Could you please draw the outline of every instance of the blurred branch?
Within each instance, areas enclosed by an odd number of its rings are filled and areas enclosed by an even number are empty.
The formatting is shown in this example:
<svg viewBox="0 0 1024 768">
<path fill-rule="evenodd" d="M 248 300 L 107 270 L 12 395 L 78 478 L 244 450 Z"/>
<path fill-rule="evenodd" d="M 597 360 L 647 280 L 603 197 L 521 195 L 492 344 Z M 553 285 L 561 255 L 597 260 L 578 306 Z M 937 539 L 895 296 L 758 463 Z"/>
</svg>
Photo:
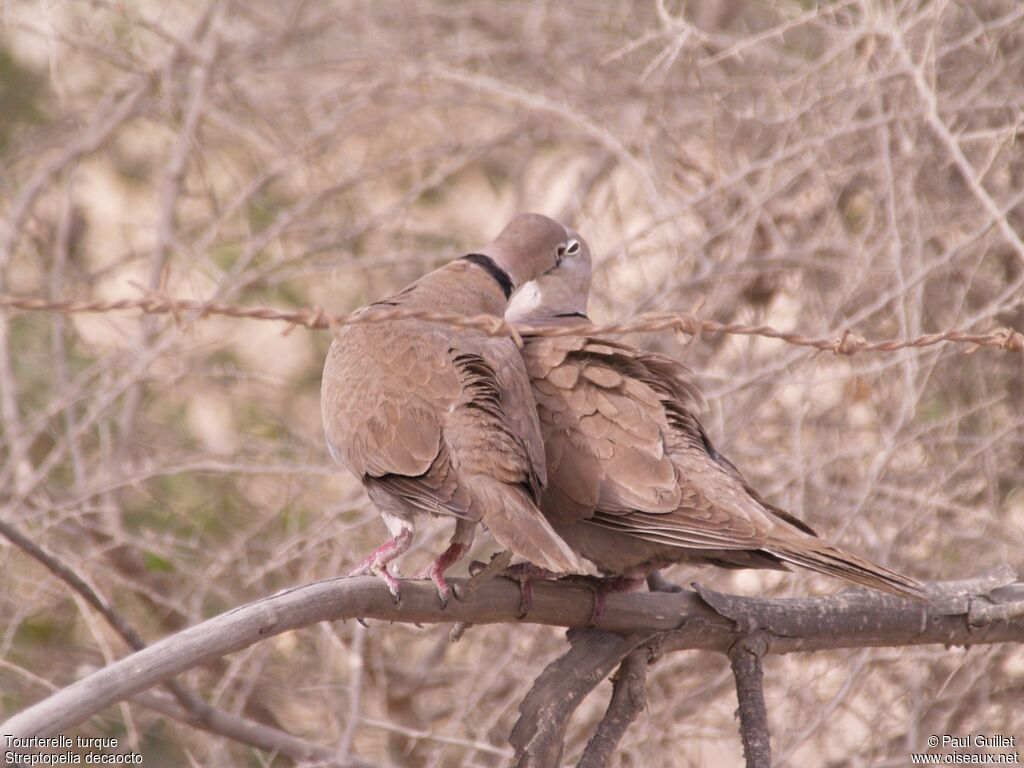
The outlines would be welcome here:
<svg viewBox="0 0 1024 768">
<path fill-rule="evenodd" d="M 170 679 L 162 681 L 177 702 L 150 693 L 141 703 L 204 730 L 221 735 L 251 746 L 287 755 L 297 760 L 336 759 L 336 754 L 279 730 L 215 708 L 177 681 Z M 121 614 L 81 576 L 71 567 L 26 537 L 6 521 L 0 520 L 0 534 L 37 561 L 95 609 L 133 650 L 139 651 L 147 647 L 141 636 Z M 349 757 L 347 748 L 339 765 L 365 766 L 359 759 Z"/>
<path fill-rule="evenodd" d="M 356 768 L 375 768 L 373 762 L 346 755 L 342 758 L 333 750 L 294 736 L 276 728 L 247 719 L 221 709 L 210 707 L 203 718 L 197 717 L 168 696 L 153 692 L 145 692 L 134 697 L 131 701 L 191 726 L 287 757 L 297 762 L 313 762 L 325 765 Z"/>
<path fill-rule="evenodd" d="M 190 158 L 197 145 L 197 140 L 213 70 L 218 56 L 218 23 L 223 4 L 218 0 L 208 4 L 209 23 L 195 30 L 190 43 L 201 48 L 197 51 L 200 58 L 190 78 L 191 83 L 184 118 L 173 149 L 165 167 L 159 192 L 155 247 L 150 258 L 147 286 L 150 291 L 162 290 L 166 284 L 169 259 L 174 245 L 178 211 Z M 118 443 L 114 451 L 116 463 L 123 462 L 130 448 L 130 436 L 135 433 L 135 422 L 143 397 L 143 384 L 137 381 L 125 393 L 119 422 Z M 143 323 L 138 344 L 142 350 L 152 346 L 158 331 L 149 320 Z"/>
<path fill-rule="evenodd" d="M 719 593 L 698 587 L 696 592 L 611 595 L 595 630 L 649 640 L 656 637 L 666 651 L 701 649 L 727 653 L 740 638 L 757 628 L 765 639 L 767 653 L 788 653 L 840 648 L 933 644 L 958 645 L 1024 641 L 1024 584 L 1008 569 L 967 581 L 928 583 L 930 606 L 883 594 L 851 589 L 825 598 L 789 599 L 757 599 Z M 431 582 L 406 580 L 401 603 L 396 604 L 380 579 L 365 577 L 327 580 L 284 591 L 233 610 L 178 633 L 94 673 L 12 717 L 0 727 L 4 733 L 21 736 L 59 734 L 111 706 L 204 663 L 279 634 L 320 622 L 362 617 L 402 623 L 517 623 L 521 599 L 517 585 L 501 578 L 482 584 L 466 601 L 454 601 L 442 609 Z M 560 582 L 536 584 L 529 623 L 586 628 L 591 617 L 593 592 L 585 587 Z M 594 680 L 592 675 L 581 679 L 580 688 L 593 687 L 633 649 L 608 638 L 607 671 Z M 994 605 L 1002 608 L 992 620 L 988 609 Z"/>
<path fill-rule="evenodd" d="M 87 581 L 68 565 L 20 532 L 17 528 L 4 520 L 0 520 L 0 534 L 47 569 L 52 574 L 68 586 L 98 612 L 132 649 L 139 650 L 147 646 L 136 631 Z"/>
<path fill-rule="evenodd" d="M 380 729 L 405 736 L 412 739 L 433 741 L 444 744 L 465 747 L 471 750 L 506 758 L 511 754 L 509 750 L 496 747 L 488 743 L 443 735 L 405 727 L 393 722 L 366 717 L 359 717 L 360 724 Z"/>
<path fill-rule="evenodd" d="M 911 78 L 918 96 L 926 106 L 925 120 L 947 151 L 974 196 L 1020 259 L 1024 262 L 1024 241 L 1011 225 L 1008 217 L 990 195 L 965 155 L 959 143 L 939 114 L 937 93 L 927 82 L 922 67 L 916 64 L 907 46 L 902 30 L 898 24 L 893 24 L 885 30 L 907 73 Z"/>
<path fill-rule="evenodd" d="M 117 94 L 112 104 L 105 104 L 97 113 L 97 124 L 48 163 L 40 166 L 10 207 L 9 213 L 0 224 L 0 291 L 5 290 L 7 283 L 7 268 L 23 230 L 25 222 L 43 191 L 53 178 L 80 158 L 97 150 L 123 122 L 137 115 L 152 90 L 149 75 L 141 78 L 123 94 Z M 18 388 L 13 372 L 9 344 L 10 329 L 6 313 L 0 312 L 0 405 L 8 447 L 8 464 L 14 469 L 16 489 L 21 490 L 24 483 L 20 465 L 28 445 L 23 432 L 18 403 Z"/>
<path fill-rule="evenodd" d="M 135 76 L 130 84 L 111 93 L 94 111 L 92 125 L 76 137 L 48 162 L 41 163 L 23 186 L 0 225 L 0 292 L 7 287 L 7 268 L 25 228 L 25 223 L 48 186 L 60 173 L 80 159 L 98 151 L 123 124 L 139 115 L 152 96 L 158 72 L 172 69 L 186 52 L 176 44 L 160 65 Z M 0 391 L 0 413 L 3 417 L 9 446 L 9 464 L 17 470 L 26 447 L 22 434 L 15 382 L 10 363 L 8 319 L 4 313 L 0 313 Z M 196 35 L 207 26 L 212 8 L 212 3 L 193 21 L 192 34 Z M 21 475 L 16 473 L 15 480 L 20 491 Z"/>
<path fill-rule="evenodd" d="M 890 352 L 908 348 L 920 348 L 950 342 L 1024 353 L 1024 333 L 1011 328 L 998 328 L 982 335 L 953 329 L 909 339 L 893 339 L 871 342 L 848 329 L 833 338 L 813 338 L 798 333 L 781 331 L 767 325 L 750 325 L 703 320 L 684 312 L 657 312 L 645 313 L 629 321 L 599 325 L 584 325 L 553 328 L 509 324 L 502 318 L 486 315 L 471 317 L 433 312 L 395 309 L 336 316 L 318 308 L 291 311 L 176 298 L 150 293 L 140 298 L 90 302 L 58 301 L 0 294 L 0 308 L 55 312 L 66 314 L 140 310 L 146 314 L 171 314 L 180 324 L 187 312 L 198 318 L 216 315 L 247 319 L 274 320 L 311 329 L 335 329 L 344 325 L 380 323 L 401 319 L 415 319 L 462 328 L 472 328 L 493 336 L 507 335 L 517 340 L 521 335 L 552 337 L 583 335 L 621 335 L 670 329 L 692 336 L 708 333 L 733 334 L 777 339 L 792 345 L 808 347 L 850 357 L 861 352 Z"/>
<path fill-rule="evenodd" d="M 643 184 L 652 211 L 660 215 L 663 204 L 661 195 L 649 169 L 637 159 L 619 138 L 611 133 L 607 126 L 597 123 L 579 109 L 565 102 L 554 101 L 541 93 L 526 91 L 519 87 L 489 76 L 439 65 L 431 70 L 431 74 L 441 79 L 463 86 L 469 87 L 524 108 L 552 115 L 562 124 L 573 126 L 615 156 L 622 165 L 629 168 Z"/>
</svg>

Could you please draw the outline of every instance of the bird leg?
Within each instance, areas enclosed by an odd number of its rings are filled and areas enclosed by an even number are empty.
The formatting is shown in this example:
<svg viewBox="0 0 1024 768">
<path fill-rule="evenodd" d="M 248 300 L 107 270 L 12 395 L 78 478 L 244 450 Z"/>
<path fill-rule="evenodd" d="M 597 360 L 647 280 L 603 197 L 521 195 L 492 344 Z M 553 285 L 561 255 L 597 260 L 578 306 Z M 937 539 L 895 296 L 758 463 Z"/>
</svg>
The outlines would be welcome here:
<svg viewBox="0 0 1024 768">
<path fill-rule="evenodd" d="M 366 575 L 374 575 L 381 579 L 387 586 L 397 604 L 401 600 L 399 580 L 388 570 L 388 564 L 410 548 L 413 538 L 413 529 L 408 526 L 401 526 L 391 539 L 376 549 L 348 574 L 350 577 Z"/>
<path fill-rule="evenodd" d="M 620 576 L 606 577 L 573 574 L 563 575 L 544 569 L 527 562 L 513 564 L 501 572 L 498 576 L 517 582 L 520 589 L 520 608 L 518 618 L 523 619 L 528 615 L 533 603 L 533 594 L 532 581 L 537 580 L 561 580 L 566 582 L 582 584 L 590 589 L 595 595 L 589 625 L 593 627 L 602 616 L 607 595 L 615 593 L 631 591 L 643 584 L 643 579 Z M 470 573 L 474 574 L 484 569 L 484 563 L 474 562 L 470 566 Z"/>
<path fill-rule="evenodd" d="M 570 575 L 565 580 L 581 582 L 590 588 L 595 593 L 589 626 L 595 626 L 603 615 L 606 599 L 608 595 L 621 592 L 628 592 L 637 589 L 644 583 L 644 579 L 624 576 L 598 577 L 583 575 Z"/>
<path fill-rule="evenodd" d="M 470 578 L 461 588 L 452 590 L 454 595 L 459 601 L 468 600 L 478 588 L 500 574 L 510 563 L 513 556 L 511 551 L 504 550 L 493 554 L 489 563 L 485 564 L 478 561 L 473 561 L 469 564 Z M 472 624 L 464 621 L 454 623 L 448 637 L 452 643 L 458 642 Z"/>
<path fill-rule="evenodd" d="M 489 562 L 472 561 L 469 565 L 470 578 L 464 587 L 452 591 L 456 598 L 461 600 L 469 598 L 478 588 L 492 579 L 502 575 L 511 562 L 513 555 L 510 550 L 503 550 L 493 554 Z"/>
<path fill-rule="evenodd" d="M 496 575 L 517 582 L 520 590 L 520 607 L 518 616 L 519 620 L 525 618 L 532 607 L 533 594 L 532 585 L 533 579 L 557 580 L 561 575 L 534 565 L 528 562 L 522 562 L 507 567 Z M 470 566 L 470 573 L 474 575 L 482 571 L 486 565 L 475 560 Z"/>
<path fill-rule="evenodd" d="M 428 566 L 417 574 L 414 578 L 430 578 L 435 584 L 443 608 L 447 606 L 451 595 L 451 589 L 443 576 L 446 570 L 468 552 L 474 538 L 475 526 L 474 522 L 459 518 L 456 523 L 455 531 L 448 547 L 441 555 Z"/>
</svg>

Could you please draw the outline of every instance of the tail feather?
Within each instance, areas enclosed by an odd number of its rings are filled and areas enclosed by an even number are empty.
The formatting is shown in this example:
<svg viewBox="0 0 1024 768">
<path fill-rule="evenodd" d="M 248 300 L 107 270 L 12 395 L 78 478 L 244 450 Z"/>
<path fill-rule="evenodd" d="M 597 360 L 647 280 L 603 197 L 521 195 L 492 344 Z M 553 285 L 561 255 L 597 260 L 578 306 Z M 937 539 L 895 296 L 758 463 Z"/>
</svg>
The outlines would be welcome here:
<svg viewBox="0 0 1024 768">
<path fill-rule="evenodd" d="M 587 573 L 588 569 L 581 559 L 555 531 L 525 491 L 489 478 L 480 478 L 479 482 L 487 488 L 482 495 L 487 501 L 482 520 L 500 545 L 540 567 L 559 573 Z"/>
<path fill-rule="evenodd" d="M 840 578 L 859 585 L 923 602 L 930 602 L 926 589 L 921 583 L 909 577 L 846 552 L 814 538 L 801 539 L 790 541 L 770 540 L 763 549 L 783 561 L 834 577 Z"/>
</svg>

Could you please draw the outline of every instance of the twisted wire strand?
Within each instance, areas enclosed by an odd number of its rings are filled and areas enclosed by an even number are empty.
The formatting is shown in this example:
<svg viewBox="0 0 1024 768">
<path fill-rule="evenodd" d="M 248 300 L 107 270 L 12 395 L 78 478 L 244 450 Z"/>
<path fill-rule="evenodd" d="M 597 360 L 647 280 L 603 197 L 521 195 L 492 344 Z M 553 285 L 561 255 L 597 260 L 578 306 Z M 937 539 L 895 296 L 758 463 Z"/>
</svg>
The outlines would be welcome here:
<svg viewBox="0 0 1024 768">
<path fill-rule="evenodd" d="M 688 312 L 669 311 L 645 313 L 629 320 L 597 326 L 587 324 L 559 327 L 537 327 L 510 324 L 503 318 L 490 315 L 465 316 L 397 308 L 335 315 L 319 307 L 285 310 L 263 306 L 246 306 L 179 298 L 150 292 L 138 298 L 94 301 L 50 300 L 43 298 L 0 295 L 0 308 L 73 314 L 137 310 L 150 315 L 171 315 L 180 325 L 187 314 L 199 318 L 216 315 L 236 318 L 280 321 L 295 327 L 330 330 L 335 333 L 343 326 L 364 323 L 380 323 L 403 319 L 414 319 L 461 328 L 472 328 L 491 336 L 510 336 L 521 346 L 523 335 L 553 337 L 580 335 L 623 335 L 631 333 L 670 330 L 693 336 L 703 333 L 719 333 L 762 337 L 845 356 L 866 352 L 890 352 L 908 348 L 920 348 L 948 342 L 971 345 L 970 352 L 985 348 L 1022 353 L 1024 349 L 1024 333 L 1008 327 L 998 327 L 986 333 L 970 333 L 954 329 L 907 339 L 891 339 L 871 342 L 848 328 L 837 337 L 809 337 L 799 333 L 781 331 L 767 325 L 749 325 L 703 320 Z"/>
</svg>

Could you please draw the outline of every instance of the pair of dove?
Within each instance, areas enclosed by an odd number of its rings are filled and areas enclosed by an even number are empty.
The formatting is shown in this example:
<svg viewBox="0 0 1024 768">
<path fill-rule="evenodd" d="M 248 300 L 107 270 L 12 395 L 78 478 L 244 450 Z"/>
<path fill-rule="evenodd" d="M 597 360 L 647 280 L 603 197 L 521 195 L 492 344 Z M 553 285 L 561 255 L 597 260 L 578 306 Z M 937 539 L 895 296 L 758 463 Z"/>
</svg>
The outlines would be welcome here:
<svg viewBox="0 0 1024 768">
<path fill-rule="evenodd" d="M 708 563 L 724 567 L 789 570 L 792 564 L 898 595 L 923 598 L 919 582 L 828 545 L 807 525 L 760 497 L 731 462 L 715 450 L 697 417 L 702 400 L 685 367 L 674 360 L 597 335 L 526 336 L 521 351 L 510 338 L 489 336 L 481 330 L 397 316 L 395 310 L 463 316 L 493 315 L 538 328 L 585 324 L 592 265 L 589 249 L 577 233 L 538 213 L 515 216 L 492 243 L 429 273 L 396 294 L 359 309 L 358 315 L 380 314 L 379 321 L 342 325 L 329 351 L 322 379 L 322 418 L 331 455 L 360 479 L 393 537 L 362 561 L 351 575 L 376 574 L 400 600 L 400 583 L 388 565 L 411 547 L 415 518 L 422 513 L 456 518 L 450 546 L 416 578 L 431 578 L 444 605 L 451 596 L 444 572 L 470 550 L 477 522 L 485 525 L 499 545 L 539 567 L 557 573 L 585 573 L 588 560 L 602 575 L 639 578 L 675 562 Z"/>
</svg>

